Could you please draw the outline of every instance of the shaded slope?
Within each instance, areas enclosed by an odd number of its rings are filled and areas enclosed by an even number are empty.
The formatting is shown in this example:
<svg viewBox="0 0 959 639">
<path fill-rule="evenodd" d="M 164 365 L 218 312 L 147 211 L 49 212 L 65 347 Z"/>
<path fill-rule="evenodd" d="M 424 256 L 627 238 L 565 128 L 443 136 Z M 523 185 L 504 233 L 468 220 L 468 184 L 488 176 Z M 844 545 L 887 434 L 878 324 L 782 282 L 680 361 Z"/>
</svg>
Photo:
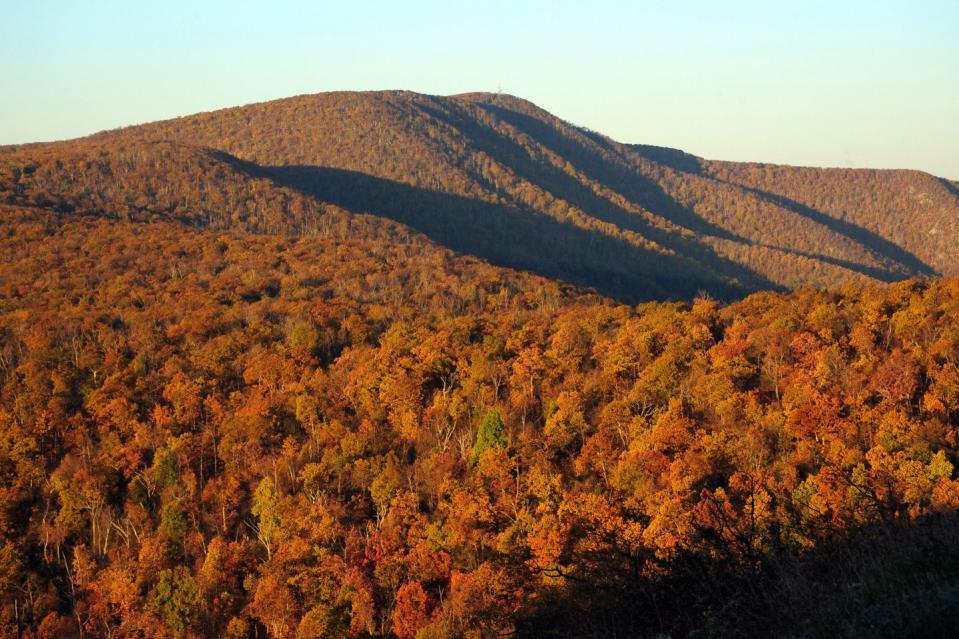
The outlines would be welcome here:
<svg viewBox="0 0 959 639">
<path fill-rule="evenodd" d="M 177 309 L 188 317 L 200 306 L 214 304 L 218 312 L 242 318 L 241 310 L 255 305 L 309 307 L 319 323 L 324 312 L 345 321 L 352 312 L 382 318 L 382 322 L 413 321 L 429 317 L 497 312 L 520 314 L 541 304 L 609 304 L 603 298 L 526 273 L 492 266 L 475 258 L 459 255 L 414 235 L 414 242 L 399 242 L 396 237 L 283 236 L 197 228 L 161 220 L 142 222 L 105 219 L 101 216 L 65 214 L 41 208 L 0 204 L 0 226 L 7 231 L 0 238 L 0 314 L 24 308 L 40 311 L 53 299 L 63 304 L 61 320 L 87 319 L 90 305 L 111 308 L 119 314 L 137 313 L 146 324 L 150 313 Z M 383 326 L 353 326 L 359 334 Z"/>
<path fill-rule="evenodd" d="M 917 262 L 901 263 L 898 255 L 886 255 L 878 251 L 860 236 L 850 236 L 825 222 L 827 215 L 811 216 L 767 195 L 715 180 L 696 169 L 699 161 L 692 156 L 668 149 L 622 145 L 602 136 L 572 127 L 525 102 L 485 96 L 497 102 L 490 107 L 529 137 L 541 142 L 563 158 L 575 158 L 574 163 L 586 173 L 586 178 L 613 191 L 609 196 L 624 198 L 634 210 L 645 210 L 668 222 L 691 230 L 708 243 L 714 238 L 734 241 L 746 248 L 763 247 L 822 260 L 828 263 L 852 268 L 870 277 L 892 279 L 923 270 Z"/>
<path fill-rule="evenodd" d="M 12 149 L 0 155 L 0 202 L 51 210 L 67 215 L 90 215 L 141 222 L 176 221 L 193 227 L 265 233 L 286 233 L 340 237 L 358 236 L 409 241 L 412 235 L 401 226 L 367 216 L 355 215 L 251 173 L 242 163 L 225 153 L 171 142 L 114 141 L 106 142 L 79 141 Z"/>
<path fill-rule="evenodd" d="M 614 235 L 592 233 L 575 225 L 565 224 L 532 209 L 498 204 L 416 187 L 360 173 L 324 167 L 263 167 L 217 151 L 173 142 L 117 139 L 52 144 L 0 154 L 0 201 L 55 211 L 65 215 L 92 215 L 139 222 L 174 221 L 201 228 L 275 234 L 318 235 L 337 238 L 388 239 L 400 242 L 423 241 L 412 228 L 453 249 L 492 261 L 589 286 L 627 300 L 693 296 L 704 289 L 719 297 L 737 297 L 747 289 L 730 282 L 728 277 L 715 275 L 682 255 L 653 248 L 640 237 L 634 244 Z"/>
<path fill-rule="evenodd" d="M 586 285 L 628 300 L 692 296 L 703 290 L 727 299 L 753 290 L 804 285 L 829 286 L 849 279 L 895 280 L 913 276 L 952 272 L 959 260 L 956 187 L 922 173 L 874 171 L 867 177 L 826 170 L 767 167 L 759 171 L 742 164 L 711 162 L 668 148 L 623 144 L 565 122 L 530 103 L 511 96 L 484 93 L 442 97 L 403 92 L 317 94 L 211 112 L 98 134 L 91 141 L 107 144 L 151 144 L 171 141 L 220 151 L 242 161 L 230 166 L 285 193 L 291 189 L 306 201 L 356 214 L 368 213 L 407 225 L 454 250 Z M 255 231 L 301 233 L 299 217 L 279 215 Z M 45 147 L 0 150 L 27 156 Z"/>
<path fill-rule="evenodd" d="M 706 162 L 705 169 L 711 176 L 752 189 L 767 197 L 780 199 L 799 209 L 822 216 L 826 224 L 845 229 L 848 235 L 859 241 L 872 244 L 892 257 L 916 265 L 919 260 L 930 270 L 948 274 L 959 274 L 959 191 L 946 181 L 918 171 L 894 170 L 829 169 L 723 162 Z"/>
</svg>

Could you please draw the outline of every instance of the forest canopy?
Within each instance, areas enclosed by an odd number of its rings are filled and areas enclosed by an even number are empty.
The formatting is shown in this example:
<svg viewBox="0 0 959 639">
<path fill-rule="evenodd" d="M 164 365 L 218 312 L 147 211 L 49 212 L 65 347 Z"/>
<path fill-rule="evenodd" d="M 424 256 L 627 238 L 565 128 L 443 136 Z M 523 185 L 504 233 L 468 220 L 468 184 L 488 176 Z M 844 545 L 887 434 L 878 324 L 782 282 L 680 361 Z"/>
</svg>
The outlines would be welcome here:
<svg viewBox="0 0 959 639">
<path fill-rule="evenodd" d="M 419 243 L 268 236 L 191 229 L 171 223 L 116 222 L 88 217 L 65 222 L 51 213 L 4 208 L 3 276 L 0 282 L 0 624 L 7 636 L 238 637 L 394 636 L 399 637 L 684 634 L 702 628 L 830 634 L 892 633 L 936 623 L 959 573 L 955 561 L 959 406 L 959 282 L 950 279 L 847 286 L 832 292 L 760 293 L 725 307 L 711 300 L 627 306 Z M 896 549 L 891 564 L 873 554 L 876 546 Z"/>
</svg>

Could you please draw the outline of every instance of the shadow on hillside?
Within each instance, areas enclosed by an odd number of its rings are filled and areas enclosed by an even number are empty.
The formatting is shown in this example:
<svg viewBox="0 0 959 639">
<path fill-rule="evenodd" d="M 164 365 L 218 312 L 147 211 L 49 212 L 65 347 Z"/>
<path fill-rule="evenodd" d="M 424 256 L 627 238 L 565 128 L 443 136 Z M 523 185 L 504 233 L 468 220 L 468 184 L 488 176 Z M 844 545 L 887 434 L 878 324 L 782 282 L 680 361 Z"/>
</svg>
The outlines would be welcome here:
<svg viewBox="0 0 959 639">
<path fill-rule="evenodd" d="M 675 200 L 656 182 L 630 168 L 617 166 L 620 157 L 607 138 L 593 132 L 580 131 L 602 151 L 594 150 L 563 136 L 548 124 L 527 115 L 499 105 L 482 106 L 563 158 L 569 159 L 591 179 L 608 186 L 653 213 L 675 224 L 699 233 L 751 245 L 760 245 L 714 225 Z M 819 253 L 809 253 L 781 247 L 772 247 L 784 252 L 821 261 L 883 281 L 894 281 L 918 274 L 931 275 L 935 272 L 906 250 L 866 229 L 832 217 L 781 196 L 731 183 L 727 183 L 813 221 L 861 245 L 902 267 L 886 269 L 873 267 Z M 645 145 L 627 145 L 628 149 L 643 158 L 705 180 L 722 182 L 705 174 L 699 158 L 675 149 Z M 565 198 L 604 220 L 629 228 L 629 221 L 623 221 L 623 215 L 638 217 L 595 195 L 570 177 L 568 181 L 580 185 L 580 193 L 566 191 Z M 671 249 L 700 255 L 708 259 L 720 259 L 704 251 L 701 244 L 684 241 L 659 229 L 652 227 L 637 230 Z M 619 210 L 610 212 L 610 205 Z"/>
<path fill-rule="evenodd" d="M 639 235 L 687 259 L 686 269 L 697 269 L 699 277 L 717 274 L 734 279 L 750 289 L 774 289 L 779 288 L 766 278 L 745 266 L 718 253 L 711 247 L 685 231 L 653 224 L 645 213 L 630 210 L 599 194 L 575 177 L 546 161 L 534 162 L 520 143 L 479 123 L 461 108 L 453 107 L 448 111 L 422 106 L 430 115 L 454 128 L 467 139 L 470 147 L 486 154 L 521 178 L 542 188 L 561 202 L 571 204 L 588 217 Z M 616 196 L 626 195 L 634 200 L 641 199 L 646 210 L 678 226 L 703 234 L 744 243 L 744 239 L 713 225 L 677 204 L 653 181 L 625 170 L 590 174 L 589 169 L 597 163 L 593 160 L 584 172 L 587 177 L 605 186 L 612 186 Z M 569 142 L 545 124 L 524 114 L 490 104 L 480 104 L 480 108 L 487 109 L 503 118 L 516 118 L 511 124 L 563 159 L 586 162 L 588 156 L 580 146 Z M 516 193 L 501 191 L 487 180 L 488 187 L 522 206 Z M 473 175 L 476 180 L 484 181 L 483 175 Z M 523 126 L 537 129 L 527 132 Z M 636 198 L 637 191 L 642 191 L 642 197 Z M 541 137 L 550 137 L 545 144 Z"/>
<path fill-rule="evenodd" d="M 589 230 L 531 211 L 418 188 L 357 172 L 325 167 L 301 166 L 256 167 L 243 163 L 246 169 L 352 212 L 373 214 L 405 224 L 423 233 L 438 243 L 458 252 L 475 255 L 496 264 L 528 270 L 543 275 L 594 288 L 601 293 L 629 302 L 668 299 L 690 299 L 702 291 L 722 300 L 736 299 L 756 290 L 779 288 L 751 273 L 747 284 L 725 280 L 727 272 L 713 273 L 685 257 L 652 251 L 596 230 Z"/>
<path fill-rule="evenodd" d="M 655 214 L 676 224 L 697 232 L 749 244 L 751 242 L 712 224 L 670 197 L 656 182 L 633 171 L 617 167 L 607 158 L 559 134 L 553 127 L 533 117 L 500 105 L 482 105 L 487 109 L 562 157 L 571 159 L 590 178 L 611 187 Z M 893 281 L 916 275 L 936 275 L 935 271 L 907 250 L 863 227 L 833 217 L 785 197 L 714 178 L 705 173 L 699 158 L 676 149 L 646 145 L 625 145 L 628 149 L 645 159 L 687 174 L 737 187 L 827 228 L 861 245 L 903 268 L 879 269 L 825 255 L 786 251 L 832 264 L 884 281 Z M 614 159 L 619 158 L 608 139 L 594 132 L 579 130 L 583 135 Z"/>
<path fill-rule="evenodd" d="M 703 175 L 701 159 L 693 155 L 677 149 L 650 145 L 631 144 L 626 147 L 643 158 L 671 168 L 678 171 L 695 175 Z"/>
<path fill-rule="evenodd" d="M 734 233 L 713 224 L 675 201 L 654 181 L 624 167 L 617 167 L 607 158 L 562 135 L 550 125 L 530 116 L 499 105 L 484 104 L 483 107 L 565 160 L 569 160 L 590 179 L 611 189 L 646 210 L 678 226 L 703 234 L 739 242 L 746 241 Z M 591 214 L 626 228 L 642 226 L 634 229 L 645 234 L 649 233 L 658 242 L 673 249 L 688 250 L 695 244 L 695 250 L 711 252 L 701 245 L 651 225 L 638 214 L 626 210 L 601 197 L 569 175 L 550 166 L 557 195 Z M 545 165 L 530 165 L 526 154 L 521 150 L 512 154 L 527 162 L 509 165 L 531 181 Z M 612 154 L 607 140 L 597 133 L 581 132 L 605 151 Z M 473 121 L 463 117 L 462 124 L 468 126 Z M 481 144 L 474 136 L 474 143 Z"/>
<path fill-rule="evenodd" d="M 575 579 L 556 580 L 554 590 L 518 628 L 517 637 L 816 637 L 959 637 L 959 554 L 954 550 L 959 542 L 959 516 L 954 513 L 929 516 L 914 522 L 887 522 L 852 533 L 848 538 L 805 551 L 781 545 L 746 559 L 733 557 L 723 541 L 716 539 L 711 551 L 678 553 L 666 562 L 653 557 L 591 556 L 586 564 L 593 570 L 574 575 Z"/>
<path fill-rule="evenodd" d="M 884 281 L 896 281 L 916 275 L 934 276 L 939 274 L 913 254 L 891 241 L 861 226 L 835 218 L 787 197 L 766 191 L 715 178 L 709 178 L 738 188 L 773 202 L 779 206 L 811 220 L 845 237 L 866 247 L 875 253 L 904 267 L 903 271 L 867 269 L 876 272 L 867 274 Z M 860 267 L 865 273 L 866 267 Z"/>
<path fill-rule="evenodd" d="M 903 271 L 892 271 L 863 265 L 859 263 L 820 254 L 807 252 L 786 247 L 770 245 L 756 242 L 752 242 L 752 246 L 759 246 L 795 256 L 811 259 L 843 268 L 852 272 L 857 273 L 885 282 L 899 281 L 916 275 L 917 274 Z"/>
<path fill-rule="evenodd" d="M 938 178 L 945 188 L 955 197 L 959 198 L 959 185 L 948 180 L 944 178 Z"/>
</svg>

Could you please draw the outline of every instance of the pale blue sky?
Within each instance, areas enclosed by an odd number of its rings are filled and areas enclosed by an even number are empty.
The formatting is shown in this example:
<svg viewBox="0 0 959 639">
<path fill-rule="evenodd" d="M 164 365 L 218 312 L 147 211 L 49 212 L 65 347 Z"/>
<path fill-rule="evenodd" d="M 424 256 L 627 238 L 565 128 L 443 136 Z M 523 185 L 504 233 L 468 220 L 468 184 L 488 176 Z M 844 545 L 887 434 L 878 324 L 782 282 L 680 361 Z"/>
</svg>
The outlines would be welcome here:
<svg viewBox="0 0 959 639">
<path fill-rule="evenodd" d="M 835 166 L 916 168 L 959 180 L 959 0 L 865 1 L 800 1 L 616 2 L 612 1 L 386 2 L 361 0 L 330 2 L 164 1 L 0 0 L 0 144 L 74 137 L 103 129 L 297 94 L 332 90 L 404 88 L 433 94 L 502 90 L 528 99 L 566 119 L 628 142 L 673 146 L 708 158 Z"/>
</svg>

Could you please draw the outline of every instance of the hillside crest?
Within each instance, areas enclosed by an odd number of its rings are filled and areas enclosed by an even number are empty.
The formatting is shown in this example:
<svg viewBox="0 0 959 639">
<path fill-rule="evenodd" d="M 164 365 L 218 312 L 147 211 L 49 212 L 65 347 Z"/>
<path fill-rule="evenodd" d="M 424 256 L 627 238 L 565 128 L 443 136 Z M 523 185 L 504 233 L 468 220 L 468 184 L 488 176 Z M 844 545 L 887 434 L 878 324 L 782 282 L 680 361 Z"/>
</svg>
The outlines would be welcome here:
<svg viewBox="0 0 959 639">
<path fill-rule="evenodd" d="M 102 132 L 79 140 L 0 148 L 0 202 L 139 219 L 168 219 L 202 226 L 262 233 L 309 234 L 336 227 L 338 232 L 381 235 L 384 225 L 395 235 L 422 235 L 455 251 L 592 288 L 625 300 L 692 298 L 702 291 L 727 300 L 756 290 L 835 285 L 846 280 L 891 280 L 959 272 L 959 189 L 952 183 L 918 171 L 809 168 L 707 160 L 675 149 L 620 142 L 561 120 L 528 101 L 507 94 L 469 93 L 444 97 L 401 91 L 319 93 L 231 108 Z"/>
</svg>

